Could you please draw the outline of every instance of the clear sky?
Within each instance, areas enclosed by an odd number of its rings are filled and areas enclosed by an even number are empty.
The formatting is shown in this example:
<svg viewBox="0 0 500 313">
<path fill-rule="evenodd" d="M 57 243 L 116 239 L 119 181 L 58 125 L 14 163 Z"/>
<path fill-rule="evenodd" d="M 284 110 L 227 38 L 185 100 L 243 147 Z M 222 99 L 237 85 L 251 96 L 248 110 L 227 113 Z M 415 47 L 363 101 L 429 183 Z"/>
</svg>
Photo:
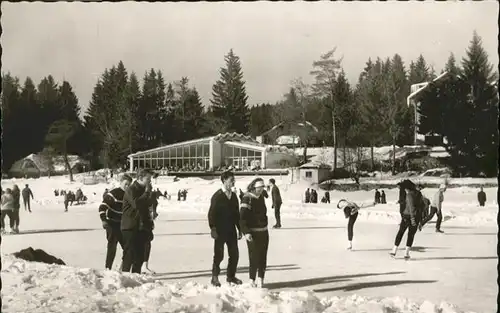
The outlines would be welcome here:
<svg viewBox="0 0 500 313">
<path fill-rule="evenodd" d="M 183 76 L 187 76 L 200 93 L 204 105 L 210 105 L 212 85 L 219 77 L 219 68 L 224 65 L 224 55 L 232 48 L 241 59 L 250 104 L 278 101 L 288 91 L 291 79 L 302 77 L 307 81 L 311 81 L 310 71 L 314 60 L 335 46 L 339 56 L 343 56 L 343 66 L 351 82 L 355 83 L 368 58 L 385 57 L 399 53 L 407 65 L 421 54 L 440 72 L 451 51 L 461 60 L 475 29 L 480 36 L 493 64 L 498 65 L 498 5 L 497 1 L 467 2 L 428 2 L 306 2 L 202 3 L 139 3 L 131 2 L 109 3 L 2 3 L 2 71 L 9 71 L 23 80 L 28 75 L 38 84 L 42 77 L 51 74 L 60 82 L 64 78 L 72 84 L 84 110 L 87 106 L 97 79 L 103 71 L 122 60 L 129 71 L 135 71 L 141 80 L 145 71 L 151 68 L 161 69 L 167 81 L 179 80 Z"/>
</svg>

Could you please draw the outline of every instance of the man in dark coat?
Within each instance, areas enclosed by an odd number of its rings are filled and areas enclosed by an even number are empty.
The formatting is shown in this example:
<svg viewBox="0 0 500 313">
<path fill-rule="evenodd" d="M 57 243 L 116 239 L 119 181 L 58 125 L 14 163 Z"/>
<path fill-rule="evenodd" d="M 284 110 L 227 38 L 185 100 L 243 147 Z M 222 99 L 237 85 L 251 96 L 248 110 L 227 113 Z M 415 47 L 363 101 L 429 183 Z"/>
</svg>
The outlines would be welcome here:
<svg viewBox="0 0 500 313">
<path fill-rule="evenodd" d="M 119 243 L 123 251 L 124 246 L 121 229 L 121 223 L 123 208 L 123 202 L 125 191 L 130 185 L 132 183 L 132 179 L 129 175 L 125 174 L 120 178 L 120 186 L 111 190 L 104 194 L 103 201 L 99 207 L 99 214 L 103 227 L 106 231 L 107 247 L 105 266 L 106 269 L 111 269 L 116 255 L 117 244 Z"/>
<path fill-rule="evenodd" d="M 378 204 L 382 201 L 379 201 L 382 199 L 380 199 L 381 197 L 380 193 L 377 188 L 375 191 L 375 203 Z"/>
<path fill-rule="evenodd" d="M 317 193 L 315 189 L 312 189 L 311 194 L 311 203 L 317 203 L 318 199 L 318 197 Z"/>
<path fill-rule="evenodd" d="M 20 200 L 21 192 L 16 183 L 13 187 L 12 191 L 12 195 L 14 199 L 14 214 L 13 212 L 14 218 L 14 227 L 13 231 L 16 233 L 19 233 L 20 217 Z"/>
<path fill-rule="evenodd" d="M 279 189 L 276 185 L 275 183 L 275 179 L 271 178 L 269 181 L 269 183 L 271 187 L 272 207 L 274 209 L 275 213 L 276 224 L 272 227 L 275 228 L 280 228 L 282 227 L 281 223 L 280 210 L 282 204 L 282 200 Z"/>
<path fill-rule="evenodd" d="M 325 193 L 325 197 L 326 203 L 330 203 L 330 195 L 329 191 L 326 191 Z"/>
<path fill-rule="evenodd" d="M 382 204 L 386 204 L 387 203 L 386 200 L 386 195 L 384 190 L 381 191 L 381 195 L 380 199 Z"/>
<path fill-rule="evenodd" d="M 224 256 L 224 245 L 227 245 L 229 257 L 227 272 L 227 282 L 240 285 L 242 281 L 235 277 L 239 258 L 238 240 L 242 238 L 242 234 L 240 230 L 239 219 L 240 221 L 238 198 L 235 192 L 232 191 L 235 182 L 234 173 L 227 171 L 221 174 L 222 188 L 216 191 L 212 197 L 208 215 L 208 222 L 211 232 L 211 236 L 214 240 L 214 254 L 213 259 L 211 284 L 217 287 L 221 285 L 218 278 L 220 271 L 220 265 Z"/>
<path fill-rule="evenodd" d="M 305 194 L 305 203 L 310 203 L 311 195 L 310 189 L 308 188 L 307 187 Z"/>
<path fill-rule="evenodd" d="M 124 245 L 122 271 L 127 272 L 140 273 L 144 254 L 145 244 L 147 238 L 143 238 L 143 232 L 140 231 L 141 221 L 145 221 L 149 220 L 148 216 L 151 203 L 151 196 L 152 190 L 151 181 L 153 174 L 149 169 L 140 169 L 137 174 L 137 180 L 132 183 L 126 191 L 124 196 L 122 220 L 121 221 L 121 228 Z"/>
<path fill-rule="evenodd" d="M 29 211 L 31 214 L 30 201 L 30 196 L 32 200 L 34 198 L 33 194 L 28 184 L 26 184 L 24 189 L 22 190 L 22 194 L 24 206 L 25 210 Z"/>
<path fill-rule="evenodd" d="M 485 192 L 483 191 L 483 187 L 480 187 L 480 190 L 477 195 L 479 204 L 482 208 L 484 206 L 487 199 L 486 196 Z"/>
</svg>

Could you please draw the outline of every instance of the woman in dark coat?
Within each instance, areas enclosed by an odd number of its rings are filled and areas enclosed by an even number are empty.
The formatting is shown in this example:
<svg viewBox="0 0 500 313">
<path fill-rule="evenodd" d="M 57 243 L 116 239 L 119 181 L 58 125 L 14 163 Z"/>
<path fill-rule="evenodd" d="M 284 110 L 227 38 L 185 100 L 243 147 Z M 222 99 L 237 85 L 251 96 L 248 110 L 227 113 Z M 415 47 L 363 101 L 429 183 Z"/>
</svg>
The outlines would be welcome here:
<svg viewBox="0 0 500 313">
<path fill-rule="evenodd" d="M 248 185 L 247 192 L 243 195 L 240 206 L 240 228 L 247 242 L 249 258 L 249 276 L 252 287 L 263 287 L 265 274 L 267 263 L 267 256 L 269 241 L 267 209 L 263 192 L 265 191 L 265 184 L 263 178 L 256 178 Z M 256 281 L 257 274 L 259 279 Z"/>
<path fill-rule="evenodd" d="M 406 194 L 406 197 L 404 205 L 404 209 L 402 213 L 402 218 L 397 235 L 396 236 L 394 246 L 392 252 L 389 254 L 393 257 L 396 257 L 397 250 L 407 229 L 408 229 L 408 237 L 407 237 L 405 254 L 404 259 L 410 259 L 410 251 L 413 244 L 415 234 L 416 234 L 420 220 L 419 207 L 420 199 L 418 199 L 418 192 L 415 185 L 409 180 L 406 180 L 400 183 L 400 188 L 403 188 Z"/>
</svg>

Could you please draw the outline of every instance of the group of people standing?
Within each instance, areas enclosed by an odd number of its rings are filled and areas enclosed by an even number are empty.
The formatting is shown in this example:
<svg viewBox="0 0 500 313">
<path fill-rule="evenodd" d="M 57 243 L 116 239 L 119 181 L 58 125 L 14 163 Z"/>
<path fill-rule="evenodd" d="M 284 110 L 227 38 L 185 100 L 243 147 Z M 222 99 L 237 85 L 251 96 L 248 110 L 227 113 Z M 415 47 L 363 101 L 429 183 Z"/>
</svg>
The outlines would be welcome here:
<svg viewBox="0 0 500 313">
<path fill-rule="evenodd" d="M 119 243 L 123 250 L 122 262 L 120 268 L 122 272 L 142 273 L 140 272 L 154 273 L 149 267 L 149 259 L 151 251 L 151 243 L 154 238 L 153 232 L 156 209 L 158 202 L 157 194 L 153 190 L 151 180 L 154 174 L 149 169 L 140 169 L 137 174 L 137 178 L 133 183 L 131 175 L 123 174 L 120 178 L 120 186 L 109 191 L 103 195 L 103 201 L 99 207 L 99 213 L 103 227 L 106 231 L 107 247 L 105 266 L 107 269 L 111 269 L 115 258 L 117 246 Z"/>
<path fill-rule="evenodd" d="M 27 183 L 24 188 L 21 192 L 18 186 L 15 183 L 12 188 L 7 188 L 5 191 L 1 190 L 1 217 L 0 215 L 1 223 L 1 233 L 4 234 L 6 233 L 5 228 L 5 217 L 8 216 L 9 218 L 9 225 L 11 229 L 11 232 L 16 234 L 19 233 L 20 215 L 20 198 L 22 194 L 25 211 L 32 212 L 31 209 L 30 200 L 34 198 L 33 194 Z"/>
<path fill-rule="evenodd" d="M 218 277 L 220 273 L 220 265 L 224 256 L 224 246 L 227 246 L 229 256 L 226 281 L 233 284 L 242 284 L 241 280 L 236 277 L 237 266 L 239 258 L 238 240 L 244 238 L 247 244 L 249 259 L 249 275 L 251 287 L 262 287 L 264 283 L 265 273 L 267 265 L 267 256 L 269 240 L 267 209 L 265 199 L 267 195 L 265 181 L 261 178 L 256 178 L 250 182 L 246 191 L 241 194 L 239 203 L 234 189 L 235 181 L 234 173 L 227 171 L 221 174 L 222 187 L 212 195 L 208 216 L 208 222 L 214 243 L 214 251 L 211 284 L 216 287 L 221 285 Z M 272 202 L 272 207 L 275 211 L 276 223 L 274 228 L 281 228 L 280 210 L 282 203 L 281 195 L 274 179 L 270 179 L 268 186 L 271 192 Z"/>
</svg>

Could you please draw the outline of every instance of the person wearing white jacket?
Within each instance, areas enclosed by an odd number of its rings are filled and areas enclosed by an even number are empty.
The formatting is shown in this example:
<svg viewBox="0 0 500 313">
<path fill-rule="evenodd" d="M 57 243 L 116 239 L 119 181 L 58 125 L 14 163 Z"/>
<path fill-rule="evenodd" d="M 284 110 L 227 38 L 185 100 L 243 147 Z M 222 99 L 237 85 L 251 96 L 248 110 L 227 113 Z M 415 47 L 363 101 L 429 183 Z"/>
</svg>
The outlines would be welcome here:
<svg viewBox="0 0 500 313">
<path fill-rule="evenodd" d="M 436 232 L 440 233 L 444 233 L 441 229 L 441 225 L 443 217 L 442 216 L 442 203 L 444 200 L 444 193 L 446 190 L 446 185 L 442 184 L 441 184 L 438 190 L 434 196 L 431 202 L 430 210 L 430 214 L 428 216 L 423 222 L 422 224 L 424 225 L 428 222 L 433 218 L 435 214 L 437 215 L 436 230 Z"/>
</svg>

